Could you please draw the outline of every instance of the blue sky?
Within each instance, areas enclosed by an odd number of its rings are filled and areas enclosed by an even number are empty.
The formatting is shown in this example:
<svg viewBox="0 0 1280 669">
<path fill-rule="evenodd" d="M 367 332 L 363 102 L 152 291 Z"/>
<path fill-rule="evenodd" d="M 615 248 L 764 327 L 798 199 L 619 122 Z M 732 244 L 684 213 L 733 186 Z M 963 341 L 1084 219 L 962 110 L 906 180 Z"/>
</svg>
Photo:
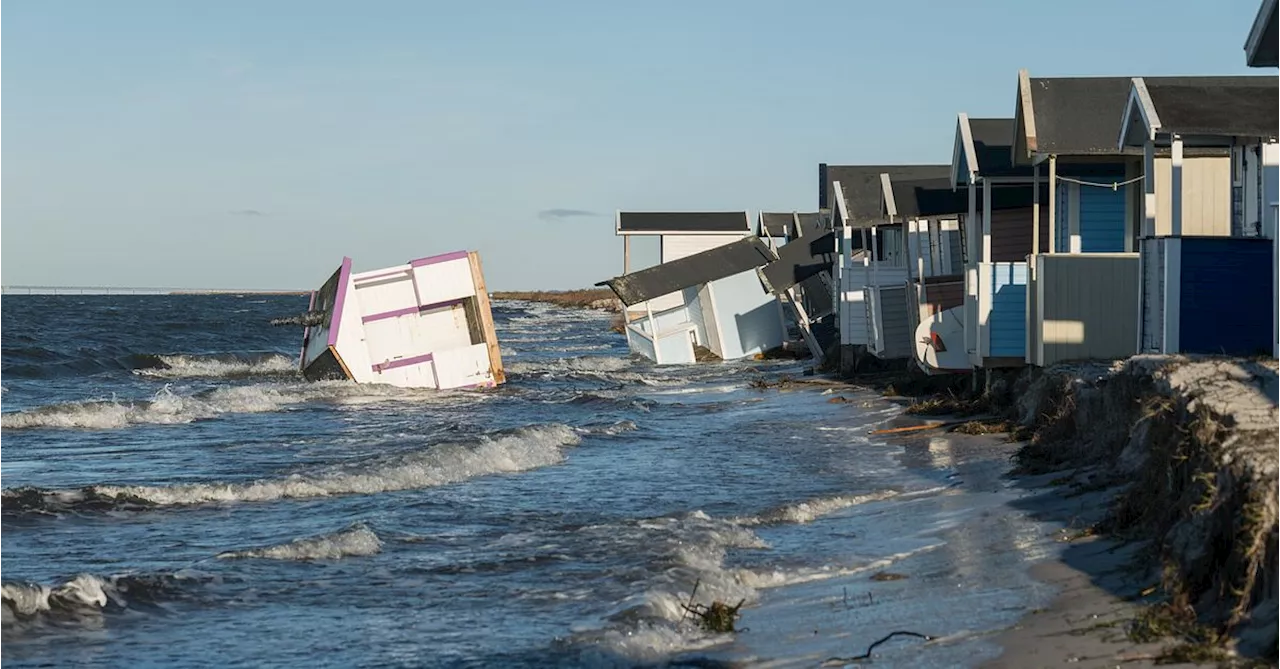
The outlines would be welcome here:
<svg viewBox="0 0 1280 669">
<path fill-rule="evenodd" d="M 955 115 L 1011 116 L 1019 67 L 1037 76 L 1268 73 L 1245 68 L 1242 48 L 1259 0 L 885 1 L 513 2 L 221 2 L 15 0 L 5 7 L 3 26 L 2 277 L 5 284 L 305 288 L 317 286 L 346 254 L 364 270 L 463 247 L 481 252 L 490 289 L 582 287 L 621 272 L 621 242 L 611 228 L 615 209 L 811 210 L 816 207 L 817 164 L 949 162 Z"/>
</svg>

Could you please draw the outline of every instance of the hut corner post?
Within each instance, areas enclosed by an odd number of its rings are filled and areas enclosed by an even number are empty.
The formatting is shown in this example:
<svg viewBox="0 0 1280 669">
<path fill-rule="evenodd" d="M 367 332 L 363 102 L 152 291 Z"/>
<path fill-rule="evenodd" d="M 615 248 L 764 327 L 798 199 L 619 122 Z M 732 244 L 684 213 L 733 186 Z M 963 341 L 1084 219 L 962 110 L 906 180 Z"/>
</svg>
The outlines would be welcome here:
<svg viewBox="0 0 1280 669">
<path fill-rule="evenodd" d="M 489 297 L 482 271 L 481 260 L 478 252 L 470 251 L 468 257 L 474 286 L 476 292 L 477 308 L 486 345 L 488 349 L 490 364 L 490 371 L 495 385 L 499 385 L 505 382 L 505 372 L 502 364 L 499 344 L 493 319 Z"/>
</svg>

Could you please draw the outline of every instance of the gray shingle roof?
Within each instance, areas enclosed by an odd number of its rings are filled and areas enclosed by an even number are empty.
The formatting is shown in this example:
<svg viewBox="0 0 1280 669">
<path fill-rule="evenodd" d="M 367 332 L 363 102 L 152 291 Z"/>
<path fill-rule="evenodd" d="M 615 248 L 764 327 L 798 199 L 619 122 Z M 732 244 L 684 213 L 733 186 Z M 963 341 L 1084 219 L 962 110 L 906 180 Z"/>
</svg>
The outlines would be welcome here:
<svg viewBox="0 0 1280 669">
<path fill-rule="evenodd" d="M 596 286 L 608 286 L 628 306 L 690 287 L 696 286 L 762 266 L 774 260 L 773 252 L 757 237 L 752 235 L 739 240 L 692 255 L 601 282 Z"/>
<path fill-rule="evenodd" d="M 1232 77 L 1143 78 L 1160 123 L 1160 131 L 1185 135 L 1244 136 L 1275 137 L 1280 123 L 1280 115 L 1277 104 L 1280 99 L 1280 83 L 1275 76 L 1240 76 Z"/>
<path fill-rule="evenodd" d="M 1122 153 L 1116 142 L 1129 92 L 1132 77 L 1075 77 L 1071 78 L 1030 78 L 1037 152 L 1063 155 L 1112 155 Z"/>
<path fill-rule="evenodd" d="M 1033 173 L 1030 168 L 1025 166 L 1014 166 L 1011 159 L 1011 148 L 1013 144 L 1015 131 L 1015 120 L 1011 118 L 969 118 L 970 130 L 978 163 L 979 173 L 985 176 L 1029 176 Z"/>
<path fill-rule="evenodd" d="M 793 212 L 760 212 L 760 219 L 761 228 L 756 233 L 763 237 L 786 237 L 793 223 Z M 796 213 L 799 218 L 802 226 L 807 230 L 820 222 L 820 214 L 816 212 Z M 794 237 L 794 231 L 790 234 Z"/>
<path fill-rule="evenodd" d="M 949 179 L 951 165 L 893 165 L 825 166 L 826 174 L 827 201 L 832 211 L 833 218 L 837 223 L 857 228 L 867 227 L 881 220 L 881 191 L 880 174 L 886 173 L 895 179 Z M 849 217 L 848 221 L 840 221 L 834 197 L 834 185 L 836 181 L 840 183 Z"/>
<path fill-rule="evenodd" d="M 618 224 L 620 232 L 739 232 L 746 233 L 750 231 L 746 211 L 734 212 L 620 212 L 618 216 Z"/>
<path fill-rule="evenodd" d="M 968 209 L 968 190 L 953 190 L 949 178 L 935 179 L 891 179 L 891 187 L 898 218 L 903 219 L 965 213 Z"/>
<path fill-rule="evenodd" d="M 1036 152 L 1063 155 L 1114 155 L 1140 153 L 1140 148 L 1129 147 L 1121 148 L 1117 144 L 1133 78 L 1128 77 L 1029 78 L 1034 116 Z M 1273 92 L 1276 80 L 1271 77 L 1144 77 L 1148 89 L 1163 88 L 1167 94 L 1163 96 L 1173 118 L 1181 116 L 1189 128 L 1198 124 L 1207 124 L 1227 128 L 1231 111 L 1209 113 L 1208 108 L 1214 106 L 1213 98 L 1230 88 L 1262 86 L 1261 80 L 1270 79 Z M 1241 109 L 1237 116 L 1261 118 L 1264 114 L 1250 103 L 1249 107 Z M 1274 117 L 1276 94 L 1270 96 L 1271 111 Z M 1022 94 L 1019 90 L 1018 114 L 1022 113 Z M 1248 120 L 1245 124 L 1254 128 L 1258 123 Z M 1246 85 L 1242 80 L 1260 80 Z M 1160 112 L 1162 124 L 1166 121 Z"/>
</svg>

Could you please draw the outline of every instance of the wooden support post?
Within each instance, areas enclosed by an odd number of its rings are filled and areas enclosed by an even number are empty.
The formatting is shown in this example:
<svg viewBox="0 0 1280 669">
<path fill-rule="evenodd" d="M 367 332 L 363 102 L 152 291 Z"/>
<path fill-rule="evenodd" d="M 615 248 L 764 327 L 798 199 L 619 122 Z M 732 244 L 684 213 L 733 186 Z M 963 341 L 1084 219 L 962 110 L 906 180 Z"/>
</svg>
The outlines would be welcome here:
<svg viewBox="0 0 1280 669">
<path fill-rule="evenodd" d="M 966 216 L 965 225 L 967 244 L 967 252 L 966 267 L 972 268 L 977 266 L 977 241 L 978 237 L 977 220 L 976 179 L 971 176 L 967 185 L 968 193 L 968 212 Z"/>
<path fill-rule="evenodd" d="M 1142 208 L 1143 224 L 1141 234 L 1143 238 L 1156 236 L 1156 226 L 1157 204 L 1155 189 L 1156 183 L 1154 144 L 1152 140 L 1147 140 L 1144 144 L 1144 152 L 1143 193 Z"/>
<path fill-rule="evenodd" d="M 1032 219 L 1033 223 L 1031 256 L 1035 256 L 1040 252 L 1041 244 L 1040 234 L 1041 212 L 1040 189 L 1040 175 L 1039 164 L 1033 165 L 1033 206 Z M 1034 258 L 1029 264 L 1034 263 Z"/>
<path fill-rule="evenodd" d="M 1183 193 L 1183 139 L 1175 134 L 1172 141 L 1171 154 L 1171 236 L 1179 237 L 1182 235 Z"/>
<path fill-rule="evenodd" d="M 992 214 L 991 209 L 991 182 L 984 178 L 983 181 L 983 206 L 982 229 L 982 241 L 981 254 L 979 262 L 991 262 L 991 239 L 992 233 L 991 218 Z"/>
<path fill-rule="evenodd" d="M 1049 176 L 1048 180 L 1049 194 L 1049 205 L 1048 209 L 1049 225 L 1049 254 L 1057 253 L 1057 222 L 1056 218 L 1057 210 L 1056 204 L 1057 196 L 1057 155 L 1052 153 L 1049 157 Z"/>
<path fill-rule="evenodd" d="M 625 275 L 630 273 L 630 257 L 631 245 L 630 241 L 631 239 L 630 235 L 626 235 L 623 237 L 624 243 L 624 265 L 623 274 Z"/>
</svg>

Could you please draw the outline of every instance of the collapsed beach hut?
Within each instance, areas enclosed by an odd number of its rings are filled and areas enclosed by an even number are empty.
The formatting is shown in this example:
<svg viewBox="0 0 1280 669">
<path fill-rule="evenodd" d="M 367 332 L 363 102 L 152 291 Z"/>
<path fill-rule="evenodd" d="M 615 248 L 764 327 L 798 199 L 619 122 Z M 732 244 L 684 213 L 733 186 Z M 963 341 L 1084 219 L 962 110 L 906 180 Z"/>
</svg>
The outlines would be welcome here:
<svg viewBox="0 0 1280 669">
<path fill-rule="evenodd" d="M 804 230 L 817 230 L 822 224 L 822 215 L 817 212 L 766 212 L 762 211 L 758 213 L 757 229 L 756 234 L 772 248 L 776 249 L 802 234 Z"/>
<path fill-rule="evenodd" d="M 659 364 L 686 364 L 713 359 L 732 360 L 759 354 L 781 346 L 785 340 L 779 302 L 765 290 L 755 270 L 773 261 L 776 257 L 766 244 L 755 235 L 746 238 L 596 284 L 609 287 L 626 306 L 643 305 L 643 315 L 628 319 L 624 330 L 631 350 Z M 662 308 L 654 307 L 660 297 L 666 297 Z"/>
<path fill-rule="evenodd" d="M 1158 172 L 1143 201 L 1139 346 L 1143 353 L 1213 353 L 1245 356 L 1275 352 L 1277 344 L 1275 262 L 1277 180 L 1280 175 L 1280 151 L 1276 142 L 1280 117 L 1275 103 L 1280 92 L 1275 76 L 1245 77 L 1132 78 L 1118 146 L 1122 148 L 1141 147 L 1148 170 L 1154 165 L 1157 148 L 1170 151 L 1169 174 Z M 1204 198 L 1203 174 L 1188 173 L 1185 155 L 1189 149 L 1219 148 L 1230 152 L 1230 174 L 1215 174 L 1219 181 L 1212 190 L 1218 197 Z M 1168 229 L 1160 229 L 1152 200 L 1167 207 L 1170 219 Z M 1205 220 L 1214 224 L 1207 235 Z"/>
<path fill-rule="evenodd" d="M 827 229 L 824 220 L 816 215 L 793 214 L 790 229 L 790 241 L 776 251 L 777 259 L 760 269 L 760 277 L 767 290 L 790 308 L 786 312 L 792 314 L 801 335 L 814 358 L 821 363 L 827 349 L 836 340 L 834 328 L 823 326 L 823 320 L 835 314 L 833 270 L 838 257 L 835 234 Z"/>
<path fill-rule="evenodd" d="M 623 275 L 630 274 L 634 269 L 632 255 L 632 237 L 657 237 L 659 245 L 658 262 L 662 264 L 693 255 L 740 239 L 751 234 L 750 218 L 747 211 L 657 212 L 617 211 L 615 221 L 615 235 L 623 237 Z M 678 295 L 656 297 L 657 302 L 651 306 L 654 311 L 666 311 L 675 307 L 680 303 Z M 634 314 L 643 313 L 643 308 L 632 310 Z"/>
<path fill-rule="evenodd" d="M 356 273 L 349 257 L 312 296 L 303 337 L 300 369 L 307 380 L 347 379 L 360 383 L 377 383 L 403 387 L 444 389 L 502 384 L 505 376 L 478 253 L 459 251 L 410 261 L 404 265 Z"/>
</svg>

